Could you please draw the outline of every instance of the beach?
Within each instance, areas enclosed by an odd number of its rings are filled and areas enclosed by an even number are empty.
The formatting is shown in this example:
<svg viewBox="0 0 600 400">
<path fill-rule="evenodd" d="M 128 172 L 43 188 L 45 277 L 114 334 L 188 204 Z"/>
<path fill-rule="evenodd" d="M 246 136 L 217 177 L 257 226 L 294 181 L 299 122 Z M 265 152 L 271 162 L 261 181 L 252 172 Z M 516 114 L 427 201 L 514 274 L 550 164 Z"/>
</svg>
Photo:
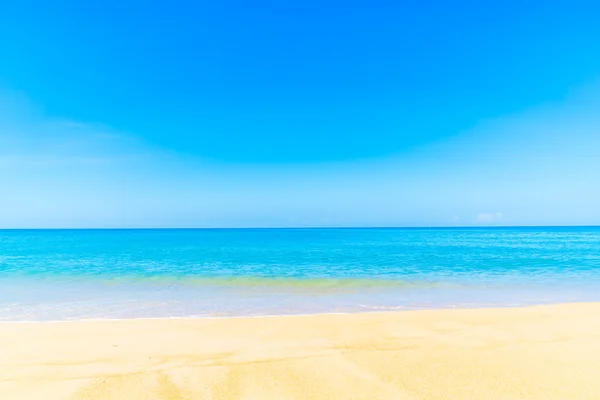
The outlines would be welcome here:
<svg viewBox="0 0 600 400">
<path fill-rule="evenodd" d="M 600 399 L 600 303 L 579 303 L 513 308 L 430 310 L 397 312 L 230 318 L 153 319 L 18 323 L 0 323 L 0 392 L 3 399 L 384 399 Z"/>
</svg>

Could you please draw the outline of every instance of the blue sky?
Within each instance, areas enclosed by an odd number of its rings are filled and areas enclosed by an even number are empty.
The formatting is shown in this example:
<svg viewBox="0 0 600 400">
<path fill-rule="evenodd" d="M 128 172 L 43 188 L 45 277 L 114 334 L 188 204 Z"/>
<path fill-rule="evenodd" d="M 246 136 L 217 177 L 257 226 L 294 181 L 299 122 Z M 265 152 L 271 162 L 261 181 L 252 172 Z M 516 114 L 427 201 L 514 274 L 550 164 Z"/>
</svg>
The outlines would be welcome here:
<svg viewBox="0 0 600 400">
<path fill-rule="evenodd" d="M 600 224 L 600 57 L 597 50 L 600 39 L 600 5 L 590 1 L 503 2 L 496 5 L 461 2 L 324 1 L 184 2 L 79 2 L 59 0 L 51 4 L 39 1 L 7 2 L 0 7 L 0 227 L 169 227 L 545 225 Z"/>
</svg>

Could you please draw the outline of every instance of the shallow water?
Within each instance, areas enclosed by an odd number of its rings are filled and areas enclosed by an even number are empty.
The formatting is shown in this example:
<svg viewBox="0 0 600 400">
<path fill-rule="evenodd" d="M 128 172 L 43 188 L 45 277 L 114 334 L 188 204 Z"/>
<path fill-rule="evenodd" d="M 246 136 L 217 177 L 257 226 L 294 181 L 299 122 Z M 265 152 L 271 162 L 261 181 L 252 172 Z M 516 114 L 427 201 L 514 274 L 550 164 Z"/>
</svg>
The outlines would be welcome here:
<svg viewBox="0 0 600 400">
<path fill-rule="evenodd" d="M 190 230 L 96 230 L 0 231 L 0 320 L 57 320 L 102 318 L 219 316 L 345 312 L 451 307 L 514 306 L 558 302 L 600 300 L 600 228 L 478 228 L 474 229 L 256 229 Z"/>
</svg>

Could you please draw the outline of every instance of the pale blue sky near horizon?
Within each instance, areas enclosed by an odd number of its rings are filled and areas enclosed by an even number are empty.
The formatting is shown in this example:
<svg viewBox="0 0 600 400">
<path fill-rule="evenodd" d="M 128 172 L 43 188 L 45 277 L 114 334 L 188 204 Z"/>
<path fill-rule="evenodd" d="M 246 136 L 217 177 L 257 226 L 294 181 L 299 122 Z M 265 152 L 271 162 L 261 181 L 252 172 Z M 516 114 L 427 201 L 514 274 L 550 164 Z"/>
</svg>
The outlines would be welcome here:
<svg viewBox="0 0 600 400">
<path fill-rule="evenodd" d="M 515 2 L 487 5 L 463 1 L 403 2 L 280 1 L 234 2 L 80 2 L 60 0 L 51 4 L 29 0 L 0 6 L 0 228 L 218 227 L 600 225 L 600 39 L 600 3 L 571 1 Z"/>
</svg>

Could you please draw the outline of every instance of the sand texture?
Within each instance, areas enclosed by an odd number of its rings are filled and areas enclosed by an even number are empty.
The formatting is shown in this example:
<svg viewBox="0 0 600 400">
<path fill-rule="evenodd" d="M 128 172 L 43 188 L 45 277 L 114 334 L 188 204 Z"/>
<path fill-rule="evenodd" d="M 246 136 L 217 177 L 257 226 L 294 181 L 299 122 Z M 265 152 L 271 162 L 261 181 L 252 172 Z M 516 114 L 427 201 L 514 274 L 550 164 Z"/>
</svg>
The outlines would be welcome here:
<svg viewBox="0 0 600 400">
<path fill-rule="evenodd" d="M 102 321 L 52 323 L 0 323 L 0 399 L 37 400 L 68 399 L 373 399 L 545 399 L 600 399 L 600 304 L 566 304 L 525 308 L 418 311 L 383 313 L 254 318 Z"/>
</svg>

